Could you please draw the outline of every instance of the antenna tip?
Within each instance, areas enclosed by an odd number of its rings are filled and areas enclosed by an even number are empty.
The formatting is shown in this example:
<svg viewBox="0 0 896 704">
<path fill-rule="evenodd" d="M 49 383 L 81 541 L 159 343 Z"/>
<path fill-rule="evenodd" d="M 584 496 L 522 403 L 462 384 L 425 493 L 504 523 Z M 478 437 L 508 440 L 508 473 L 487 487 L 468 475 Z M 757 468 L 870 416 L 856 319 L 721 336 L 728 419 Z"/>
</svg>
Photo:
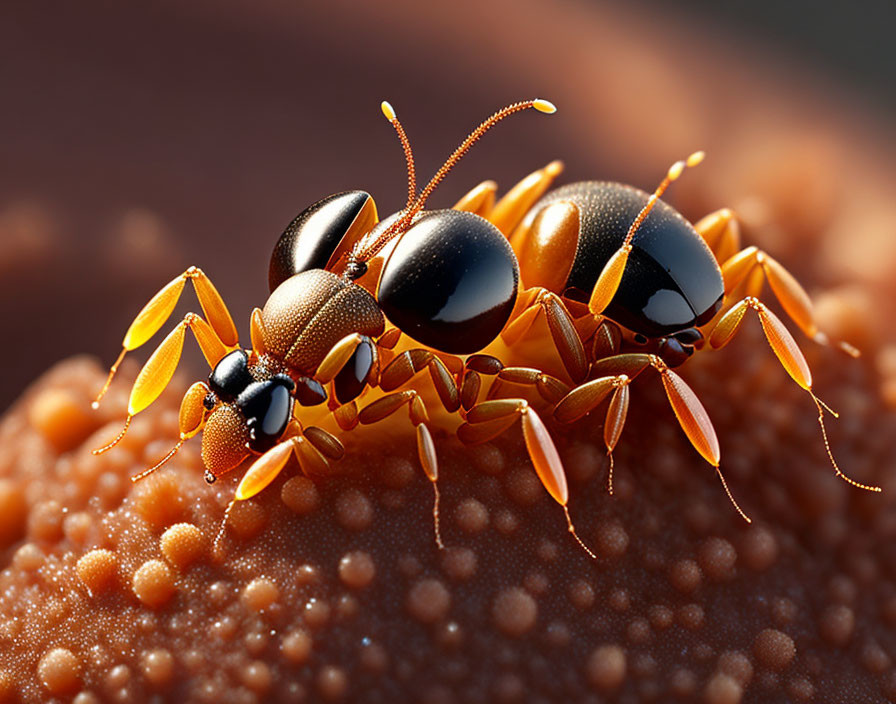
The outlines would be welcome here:
<svg viewBox="0 0 896 704">
<path fill-rule="evenodd" d="M 392 121 L 396 120 L 396 114 L 391 104 L 387 101 L 382 101 L 381 105 L 381 109 L 383 113 L 387 120 Z"/>
<path fill-rule="evenodd" d="M 533 107 L 540 112 L 547 114 L 553 114 L 556 110 L 556 106 L 549 101 L 541 99 L 537 99 L 533 101 Z"/>
<path fill-rule="evenodd" d="M 564 168 L 564 163 L 560 160 L 554 160 L 547 165 L 544 170 L 547 175 L 551 177 L 555 177 L 561 173 Z"/>
<path fill-rule="evenodd" d="M 688 167 L 693 167 L 698 165 L 704 160 L 705 156 L 705 152 L 701 150 L 693 153 L 687 158 L 686 163 Z"/>
<path fill-rule="evenodd" d="M 684 170 L 686 163 L 685 161 L 678 161 L 673 164 L 668 170 L 667 177 L 670 181 L 674 181 L 678 179 Z"/>
</svg>

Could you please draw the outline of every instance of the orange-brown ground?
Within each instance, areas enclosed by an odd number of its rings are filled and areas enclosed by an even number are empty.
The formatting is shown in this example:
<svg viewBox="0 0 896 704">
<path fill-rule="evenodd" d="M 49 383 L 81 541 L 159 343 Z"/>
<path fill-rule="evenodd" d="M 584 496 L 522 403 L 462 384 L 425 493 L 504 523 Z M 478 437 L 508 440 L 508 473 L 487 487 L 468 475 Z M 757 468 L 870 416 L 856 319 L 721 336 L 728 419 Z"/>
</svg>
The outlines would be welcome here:
<svg viewBox="0 0 896 704">
<path fill-rule="evenodd" d="M 290 472 L 234 511 L 221 564 L 211 559 L 210 544 L 237 477 L 208 486 L 202 481 L 197 440 L 154 476 L 132 486 L 127 477 L 159 459 L 175 439 L 178 383 L 136 421 L 122 445 L 98 458 L 89 454 L 120 425 L 130 366 L 95 415 L 88 406 L 105 373 L 92 359 L 78 358 L 61 363 L 33 385 L 0 424 L 0 693 L 9 700 L 142 701 L 157 696 L 176 701 L 336 700 L 384 701 L 413 695 L 423 701 L 701 700 L 714 704 L 781 701 L 866 702 L 896 699 L 896 585 L 891 541 L 896 528 L 896 418 L 881 405 L 874 367 L 816 347 L 808 357 L 818 373 L 817 391 L 844 416 L 829 423 L 834 447 L 845 469 L 861 480 L 883 483 L 884 495 L 863 493 L 836 479 L 827 465 L 811 401 L 778 367 L 753 322 L 728 350 L 689 363 L 684 372 L 703 399 L 719 430 L 728 482 L 756 523 L 746 526 L 727 502 L 713 473 L 686 443 L 663 399 L 657 378 L 638 380 L 631 419 L 618 452 L 614 497 L 607 496 L 598 419 L 555 431 L 571 480 L 571 511 L 582 535 L 602 557 L 593 563 L 568 536 L 561 513 L 530 470 L 518 429 L 489 445 L 467 450 L 448 438 L 441 439 L 444 553 L 433 544 L 430 486 L 412 456 L 412 442 L 344 459 L 336 476 L 311 480 Z"/>
</svg>

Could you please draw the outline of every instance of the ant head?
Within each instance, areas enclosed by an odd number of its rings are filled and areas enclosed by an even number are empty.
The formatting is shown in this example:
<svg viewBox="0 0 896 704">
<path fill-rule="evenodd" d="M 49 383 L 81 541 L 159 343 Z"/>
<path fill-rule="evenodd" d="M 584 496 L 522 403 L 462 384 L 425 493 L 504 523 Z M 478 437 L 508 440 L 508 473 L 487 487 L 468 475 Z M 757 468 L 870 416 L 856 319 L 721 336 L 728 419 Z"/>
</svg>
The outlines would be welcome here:
<svg viewBox="0 0 896 704">
<path fill-rule="evenodd" d="M 249 452 L 260 454 L 271 448 L 283 434 L 292 415 L 294 382 L 285 374 L 260 372 L 257 367 L 250 368 L 249 356 L 242 350 L 235 350 L 221 359 L 209 376 L 209 391 L 203 400 L 203 406 L 209 412 L 203 436 L 202 453 L 203 461 L 208 472 L 207 477 L 217 477 L 238 465 Z"/>
</svg>

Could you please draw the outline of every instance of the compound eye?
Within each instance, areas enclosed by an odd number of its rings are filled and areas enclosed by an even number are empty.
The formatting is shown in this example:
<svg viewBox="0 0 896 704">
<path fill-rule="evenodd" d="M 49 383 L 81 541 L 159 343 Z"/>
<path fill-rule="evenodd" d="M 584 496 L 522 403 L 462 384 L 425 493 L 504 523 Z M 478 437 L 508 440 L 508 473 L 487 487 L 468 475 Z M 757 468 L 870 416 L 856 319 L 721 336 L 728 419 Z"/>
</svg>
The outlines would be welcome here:
<svg viewBox="0 0 896 704">
<path fill-rule="evenodd" d="M 308 207 L 289 224 L 274 248 L 269 269 L 269 284 L 271 293 L 283 282 L 296 274 L 313 269 L 326 269 L 333 256 L 348 250 L 350 246 L 371 228 L 376 221 L 376 210 L 372 197 L 364 191 L 348 191 L 329 196 Z"/>
<path fill-rule="evenodd" d="M 245 416 L 250 435 L 249 446 L 251 450 L 261 453 L 273 446 L 284 432 L 292 413 L 293 401 L 288 387 L 280 378 L 261 382 L 252 382 L 237 399 L 236 404 Z"/>
<path fill-rule="evenodd" d="M 209 385 L 212 391 L 223 401 L 228 402 L 232 401 L 244 391 L 248 385 L 254 381 L 248 367 L 248 356 L 244 350 L 235 350 L 221 359 L 215 367 L 209 377 Z"/>
<path fill-rule="evenodd" d="M 515 303 L 519 276 L 516 258 L 507 240 L 497 228 L 486 220 L 469 212 L 446 210 L 424 214 L 399 239 L 384 266 L 377 297 L 384 314 L 403 332 L 419 342 L 441 351 L 459 354 L 473 353 L 482 349 L 497 337 L 509 318 Z"/>
</svg>

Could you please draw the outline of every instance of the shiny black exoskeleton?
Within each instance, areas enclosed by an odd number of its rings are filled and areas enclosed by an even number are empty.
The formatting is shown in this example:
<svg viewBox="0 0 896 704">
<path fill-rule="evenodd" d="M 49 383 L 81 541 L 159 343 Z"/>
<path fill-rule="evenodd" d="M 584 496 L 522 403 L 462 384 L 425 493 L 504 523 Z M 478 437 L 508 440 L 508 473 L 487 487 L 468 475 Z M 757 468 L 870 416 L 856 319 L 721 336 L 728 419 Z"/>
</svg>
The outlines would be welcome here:
<svg viewBox="0 0 896 704">
<path fill-rule="evenodd" d="M 250 370 L 248 354 L 242 350 L 235 350 L 221 359 L 209 375 L 208 384 L 211 391 L 205 402 L 206 408 L 213 409 L 216 399 L 231 404 L 241 412 L 249 429 L 249 447 L 253 452 L 262 453 L 274 445 L 283 433 L 292 415 L 294 399 L 292 395 L 296 388 L 294 381 L 287 374 L 277 373 L 258 379 Z"/>
<path fill-rule="evenodd" d="M 637 231 L 632 242 L 633 248 L 618 291 L 605 312 L 608 317 L 629 329 L 648 338 L 668 336 L 708 323 L 723 304 L 724 286 L 719 267 L 709 248 L 690 223 L 668 204 L 659 200 Z M 568 275 L 565 294 L 571 298 L 587 301 L 601 270 L 623 241 L 629 228 L 648 199 L 648 194 L 631 186 L 608 182 L 581 182 L 564 186 L 549 193 L 534 206 L 533 213 L 554 202 L 566 201 L 578 206 L 581 221 L 578 247 Z"/>
<path fill-rule="evenodd" d="M 518 264 L 507 239 L 492 223 L 472 213 L 452 209 L 421 213 L 398 239 L 384 264 L 376 294 L 377 303 L 392 323 L 410 337 L 437 350 L 458 354 L 473 353 L 483 348 L 496 338 L 508 320 L 515 304 L 519 278 Z M 361 191 L 350 191 L 325 198 L 311 206 L 293 220 L 276 245 L 270 267 L 270 281 L 273 289 L 292 276 L 321 266 L 330 259 L 361 212 L 369 195 Z M 394 216 L 378 224 L 369 235 L 373 238 L 396 220 Z M 356 270 L 348 269 L 344 275 L 353 280 L 367 272 L 365 267 Z M 335 392 L 340 396 L 338 383 Z"/>
</svg>

